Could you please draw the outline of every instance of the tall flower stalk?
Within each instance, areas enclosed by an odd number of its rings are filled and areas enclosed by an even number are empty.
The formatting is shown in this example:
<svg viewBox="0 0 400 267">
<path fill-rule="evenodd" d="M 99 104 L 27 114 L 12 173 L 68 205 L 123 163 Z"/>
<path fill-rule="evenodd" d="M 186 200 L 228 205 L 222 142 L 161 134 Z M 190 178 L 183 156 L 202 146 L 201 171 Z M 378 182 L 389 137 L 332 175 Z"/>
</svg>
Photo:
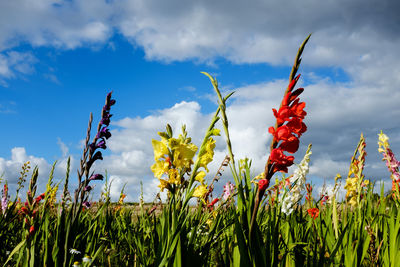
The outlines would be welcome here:
<svg viewBox="0 0 400 267">
<path fill-rule="evenodd" d="M 6 182 L 2 191 L 2 196 L 1 201 L 0 210 L 3 215 L 5 214 L 8 206 L 9 197 L 8 192 L 8 183 Z"/>
<path fill-rule="evenodd" d="M 382 152 L 383 157 L 382 161 L 385 161 L 386 165 L 388 169 L 391 174 L 392 184 L 392 191 L 397 192 L 398 197 L 400 195 L 399 191 L 400 181 L 400 173 L 399 169 L 400 167 L 400 163 L 396 158 L 390 147 L 389 143 L 389 139 L 387 135 L 385 135 L 381 130 L 381 133 L 377 135 L 379 136 L 378 143 L 379 146 L 378 150 L 381 154 Z"/>
<path fill-rule="evenodd" d="M 103 180 L 103 174 L 96 174 L 90 171 L 93 164 L 96 160 L 103 160 L 102 153 L 99 149 L 106 149 L 106 140 L 110 138 L 111 134 L 108 128 L 109 126 L 112 115 L 110 112 L 111 106 L 115 104 L 115 100 L 111 98 L 113 92 L 107 93 L 105 104 L 102 109 L 101 119 L 97 127 L 97 132 L 91 143 L 90 140 L 90 135 L 93 118 L 93 114 L 91 112 L 89 121 L 83 154 L 80 163 L 80 168 L 78 171 L 78 189 L 75 191 L 73 207 L 74 215 L 74 219 L 77 216 L 82 208 L 83 203 L 88 202 L 89 191 L 93 188 L 88 184 L 92 181 L 97 180 Z"/>
<path fill-rule="evenodd" d="M 182 134 L 179 135 L 178 138 L 174 138 L 171 126 L 168 123 L 166 127 L 166 132 L 159 132 L 162 141 L 160 141 L 153 139 L 152 142 L 154 153 L 154 158 L 155 162 L 151 167 L 155 177 L 159 178 L 160 184 L 159 186 L 162 192 L 167 188 L 169 197 L 175 195 L 180 196 L 183 194 L 183 190 L 189 185 L 189 180 L 184 178 L 191 175 L 192 167 L 194 163 L 193 159 L 199 148 L 191 142 L 191 138 L 187 136 L 187 133 L 185 125 L 182 126 Z M 195 193 L 195 197 L 201 197 L 207 189 L 204 179 L 208 171 L 207 164 L 212 161 L 214 152 L 215 140 L 211 137 L 214 135 L 219 135 L 219 130 L 214 128 L 207 140 L 205 148 L 200 152 L 198 157 L 200 162 L 199 166 L 203 168 L 204 170 L 197 172 L 194 179 L 201 184 L 196 188 Z"/>
<path fill-rule="evenodd" d="M 60 222 L 57 234 L 60 239 L 60 246 L 64 249 L 57 253 L 57 262 L 63 262 L 63 266 L 67 266 L 70 261 L 69 249 L 73 246 L 76 241 L 75 235 L 79 230 L 79 220 L 82 208 L 90 206 L 89 198 L 89 194 L 93 187 L 88 184 L 92 181 L 99 180 L 103 180 L 103 175 L 97 173 L 91 172 L 91 168 L 96 160 L 103 160 L 102 153 L 99 149 L 106 149 L 106 140 L 110 138 L 111 136 L 109 129 L 110 120 L 112 116 L 110 113 L 111 107 L 116 101 L 110 97 L 112 97 L 112 92 L 107 94 L 105 104 L 102 109 L 101 118 L 100 122 L 98 123 L 96 135 L 90 143 L 91 130 L 93 118 L 93 114 L 91 112 L 88 125 L 84 148 L 82 157 L 80 161 L 80 167 L 77 171 L 78 185 L 74 195 L 74 200 L 72 203 L 71 209 L 67 211 L 67 214 L 64 214 L 65 204 L 69 197 L 68 187 L 69 173 L 69 167 L 68 169 L 62 199 L 62 207 L 61 216 L 63 221 L 65 215 L 65 230 L 64 227 L 64 222 Z"/>
<path fill-rule="evenodd" d="M 303 120 L 307 113 L 304 110 L 305 106 L 305 102 L 300 102 L 299 95 L 305 90 L 302 88 L 294 89 L 301 75 L 296 75 L 301 63 L 301 56 L 305 46 L 311 36 L 310 34 L 303 42 L 300 47 L 296 56 L 289 79 L 289 84 L 284 94 L 284 97 L 278 110 L 273 109 L 274 116 L 276 117 L 276 122 L 274 127 L 270 127 L 268 130 L 273 136 L 270 146 L 270 154 L 264 170 L 264 177 L 259 181 L 258 192 L 253 210 L 250 229 L 251 234 L 257 212 L 260 202 L 268 186 L 273 175 L 278 171 L 287 173 L 288 167 L 292 165 L 295 157 L 284 153 L 294 154 L 299 149 L 299 137 L 308 129 L 304 123 Z"/>
<path fill-rule="evenodd" d="M 366 144 L 362 133 L 359 142 L 353 156 L 352 157 L 349 171 L 345 186 L 344 187 L 347 191 L 346 195 L 346 199 L 351 206 L 355 206 L 359 204 L 361 197 L 365 194 L 364 189 L 369 183 L 369 180 L 364 180 L 364 176 L 363 171 L 365 164 L 365 158 L 366 154 L 365 149 Z"/>
</svg>

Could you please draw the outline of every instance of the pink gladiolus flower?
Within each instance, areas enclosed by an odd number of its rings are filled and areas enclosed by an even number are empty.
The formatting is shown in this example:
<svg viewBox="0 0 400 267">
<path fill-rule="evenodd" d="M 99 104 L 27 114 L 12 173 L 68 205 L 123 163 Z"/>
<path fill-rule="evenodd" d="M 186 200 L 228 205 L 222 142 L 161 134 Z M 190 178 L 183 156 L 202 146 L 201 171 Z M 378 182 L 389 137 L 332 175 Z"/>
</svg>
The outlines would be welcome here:
<svg viewBox="0 0 400 267">
<path fill-rule="evenodd" d="M 4 188 L 2 193 L 2 197 L 0 209 L 4 215 L 8 206 L 8 185 L 6 184 L 5 183 Z"/>
<path fill-rule="evenodd" d="M 229 180 L 223 188 L 224 194 L 223 193 L 223 198 L 225 201 L 233 194 L 235 186 L 231 183 L 230 184 Z"/>
</svg>

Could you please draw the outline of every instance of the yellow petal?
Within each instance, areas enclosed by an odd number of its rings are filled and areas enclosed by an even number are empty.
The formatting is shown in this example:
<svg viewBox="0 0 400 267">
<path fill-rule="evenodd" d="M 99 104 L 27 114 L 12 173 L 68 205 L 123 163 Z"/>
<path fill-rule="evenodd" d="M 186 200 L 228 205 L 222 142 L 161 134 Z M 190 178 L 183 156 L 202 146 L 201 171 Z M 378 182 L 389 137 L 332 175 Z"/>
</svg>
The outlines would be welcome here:
<svg viewBox="0 0 400 267">
<path fill-rule="evenodd" d="M 207 167 L 207 166 L 213 159 L 215 146 L 216 141 L 212 138 L 209 138 L 207 141 L 206 145 L 205 143 L 205 149 L 203 153 L 200 156 L 199 163 L 200 161 L 200 167 L 203 167 L 207 172 L 209 171 Z"/>
<path fill-rule="evenodd" d="M 386 135 L 381 131 L 382 132 L 378 134 L 379 140 L 378 138 L 379 149 L 380 151 L 378 152 L 386 152 L 383 150 L 385 150 L 390 147 L 389 144 L 388 140 L 389 140 L 388 136 Z M 380 147 L 383 146 L 383 148 Z"/>
<path fill-rule="evenodd" d="M 157 160 L 164 156 L 164 155 L 168 155 L 169 151 L 167 147 L 162 141 L 157 141 L 159 140 L 152 139 L 152 143 L 154 152 L 154 159 Z"/>
<path fill-rule="evenodd" d="M 151 167 L 152 172 L 153 172 L 155 177 L 160 178 L 163 174 L 167 172 L 168 171 L 169 163 L 161 160 L 157 160 Z"/>
<path fill-rule="evenodd" d="M 208 192 L 207 186 L 204 184 L 202 184 L 197 187 L 196 187 L 192 196 L 195 197 L 199 198 L 203 198 L 206 193 Z"/>
<path fill-rule="evenodd" d="M 169 179 L 169 183 L 173 183 L 177 185 L 180 184 L 181 184 L 181 178 L 179 174 L 178 170 L 174 169 L 169 169 L 168 172 Z"/>
<path fill-rule="evenodd" d="M 197 150 L 197 146 L 193 144 L 184 144 L 180 143 L 180 144 L 174 146 L 173 151 L 174 149 L 174 161 L 173 163 L 175 167 L 180 168 L 190 168 L 190 165 L 194 163 L 193 162 L 192 160 Z"/>
<path fill-rule="evenodd" d="M 166 180 L 162 179 L 159 179 L 160 183 L 161 184 L 157 186 L 160 187 L 161 192 L 162 191 L 166 188 L 168 188 L 169 184 Z"/>
<path fill-rule="evenodd" d="M 206 173 L 203 171 L 201 171 L 197 173 L 195 177 L 195 180 L 200 182 L 201 183 L 205 182 L 204 181 L 204 177 L 206 176 Z"/>
<path fill-rule="evenodd" d="M 211 135 L 214 136 L 220 136 L 220 130 L 216 128 L 215 128 L 211 131 Z"/>
</svg>

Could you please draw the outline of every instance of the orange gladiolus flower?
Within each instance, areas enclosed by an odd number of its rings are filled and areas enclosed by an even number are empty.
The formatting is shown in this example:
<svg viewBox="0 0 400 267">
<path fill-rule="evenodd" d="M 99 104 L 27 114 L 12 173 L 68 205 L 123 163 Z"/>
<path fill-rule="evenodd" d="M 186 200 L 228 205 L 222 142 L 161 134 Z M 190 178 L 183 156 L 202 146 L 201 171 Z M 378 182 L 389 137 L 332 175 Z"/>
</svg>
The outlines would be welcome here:
<svg viewBox="0 0 400 267">
<path fill-rule="evenodd" d="M 318 217 L 319 213 L 319 209 L 317 208 L 310 208 L 312 209 L 308 209 L 307 211 L 310 216 L 314 219 L 316 219 Z"/>
</svg>

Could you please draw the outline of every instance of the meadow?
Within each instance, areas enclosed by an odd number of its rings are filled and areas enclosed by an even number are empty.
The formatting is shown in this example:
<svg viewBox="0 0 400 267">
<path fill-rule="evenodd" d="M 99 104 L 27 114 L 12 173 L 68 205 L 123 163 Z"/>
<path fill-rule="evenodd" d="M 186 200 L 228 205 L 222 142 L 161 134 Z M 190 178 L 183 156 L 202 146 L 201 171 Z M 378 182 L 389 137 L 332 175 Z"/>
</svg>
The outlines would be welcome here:
<svg viewBox="0 0 400 267">
<path fill-rule="evenodd" d="M 92 172 L 93 163 L 101 159 L 108 139 L 112 137 L 110 130 L 111 110 L 116 101 L 108 94 L 96 129 L 92 129 L 94 116 L 90 116 L 84 147 L 77 175 L 70 167 L 69 160 L 64 180 L 54 182 L 54 169 L 50 172 L 45 192 L 37 192 L 38 169 L 27 162 L 22 166 L 16 192 L 9 192 L 7 180 L 1 178 L 0 237 L 0 266 L 395 266 L 400 260 L 400 198 L 399 187 L 400 181 L 399 162 L 390 148 L 389 137 L 382 132 L 378 134 L 379 149 L 392 181 L 392 188 L 388 190 L 366 179 L 363 173 L 365 162 L 365 140 L 362 134 L 349 163 L 348 177 L 336 176 L 334 192 L 315 192 L 307 179 L 312 150 L 311 143 L 302 159 L 295 159 L 293 154 L 298 150 L 302 134 L 307 131 L 305 104 L 299 99 L 305 88 L 296 88 L 302 52 L 310 36 L 299 47 L 280 106 L 272 111 L 276 119 L 275 125 L 265 128 L 273 136 L 264 172 L 254 178 L 250 159 L 236 159 L 229 135 L 229 124 L 226 106 L 233 92 L 223 96 L 219 90 L 217 80 L 207 73 L 219 103 L 201 144 L 194 144 L 185 127 L 174 129 L 167 124 L 164 132 L 158 132 L 159 140 L 153 139 L 154 163 L 150 168 L 159 180 L 159 190 L 167 193 L 167 199 L 163 201 L 158 197 L 151 203 L 144 203 L 143 196 L 137 205 L 123 203 L 127 193 L 122 190 L 118 202 L 111 203 L 109 175 Z M 224 135 L 228 153 L 212 180 L 205 179 L 214 156 L 215 136 Z M 234 179 L 225 185 L 220 196 L 213 189 L 222 175 L 228 173 Z M 94 183 L 105 183 L 99 198 L 96 202 L 91 201 Z M 346 193 L 345 199 L 338 199 L 337 193 L 343 182 Z M 70 179 L 78 179 L 78 185 L 71 188 Z M 295 165 L 295 171 L 288 175 L 288 167 Z M 222 121 L 222 129 L 215 128 L 218 121 Z"/>
</svg>

